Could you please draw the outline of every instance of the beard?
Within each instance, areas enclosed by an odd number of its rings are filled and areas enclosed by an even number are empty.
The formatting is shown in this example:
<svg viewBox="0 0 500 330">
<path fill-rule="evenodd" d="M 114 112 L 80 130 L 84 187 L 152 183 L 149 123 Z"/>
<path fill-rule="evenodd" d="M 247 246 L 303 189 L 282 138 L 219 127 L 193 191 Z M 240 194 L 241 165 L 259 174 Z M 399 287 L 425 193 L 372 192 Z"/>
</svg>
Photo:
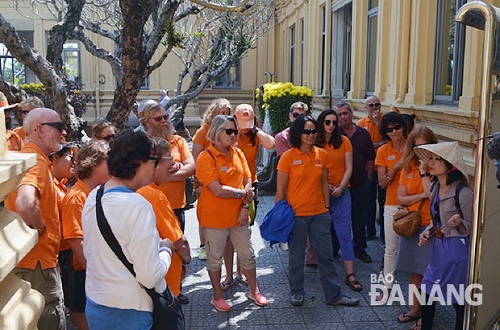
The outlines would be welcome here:
<svg viewBox="0 0 500 330">
<path fill-rule="evenodd" d="M 171 125 L 172 124 L 166 123 L 168 124 L 158 126 L 156 127 L 151 127 L 147 128 L 147 134 L 153 137 L 157 137 L 162 138 L 168 141 L 171 137 L 173 134 L 173 129 Z"/>
</svg>

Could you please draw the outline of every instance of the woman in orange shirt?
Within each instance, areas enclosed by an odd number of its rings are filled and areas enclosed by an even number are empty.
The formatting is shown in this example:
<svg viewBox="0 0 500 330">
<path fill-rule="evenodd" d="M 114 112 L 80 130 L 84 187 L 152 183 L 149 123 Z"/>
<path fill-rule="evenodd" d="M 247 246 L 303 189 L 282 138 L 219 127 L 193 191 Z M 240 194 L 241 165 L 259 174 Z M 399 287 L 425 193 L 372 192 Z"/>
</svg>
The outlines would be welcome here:
<svg viewBox="0 0 500 330">
<path fill-rule="evenodd" d="M 377 167 L 379 183 L 380 187 L 386 188 L 386 199 L 384 207 L 384 223 L 385 243 L 384 266 L 384 273 L 385 285 L 388 290 L 392 289 L 394 279 L 394 275 L 398 245 L 398 236 L 393 229 L 393 215 L 397 212 L 399 204 L 397 194 L 400 174 L 403 164 L 402 158 L 405 147 L 407 135 L 407 130 L 406 123 L 401 115 L 395 112 L 390 112 L 384 115 L 380 123 L 379 129 L 382 137 L 389 142 L 382 146 L 378 149 L 375 161 L 375 166 Z M 383 297 L 376 297 L 380 300 Z"/>
<path fill-rule="evenodd" d="M 202 125 L 196 132 L 193 138 L 192 155 L 196 163 L 196 161 L 200 153 L 201 152 L 209 147 L 211 144 L 207 137 L 208 132 L 212 122 L 215 116 L 220 115 L 231 115 L 231 107 L 230 103 L 227 99 L 223 98 L 218 98 L 214 100 L 203 114 Z M 200 227 L 199 230 L 200 243 L 199 254 L 198 256 L 199 260 L 205 260 L 207 259 L 205 247 L 205 240 L 204 233 L 202 227 Z"/>
<path fill-rule="evenodd" d="M 233 117 L 222 115 L 217 115 L 212 122 L 207 136 L 212 145 L 199 155 L 196 166 L 196 174 L 202 186 L 197 208 L 197 214 L 200 226 L 204 228 L 206 238 L 207 268 L 214 292 L 211 303 L 218 311 L 228 312 L 230 307 L 224 298 L 220 281 L 222 261 L 227 238 L 230 238 L 238 254 L 243 272 L 247 279 L 250 290 L 249 298 L 261 307 L 267 305 L 267 299 L 260 293 L 256 279 L 256 265 L 254 252 L 251 243 L 251 231 L 249 225 L 249 204 L 254 196 L 250 171 L 244 155 L 239 149 L 234 147 L 238 133 L 236 121 Z"/>
<path fill-rule="evenodd" d="M 252 177 L 252 186 L 254 190 L 254 198 L 255 212 L 257 211 L 258 199 L 257 160 L 260 145 L 269 150 L 274 148 L 275 144 L 275 139 L 261 130 L 256 126 L 256 120 L 253 109 L 250 104 L 239 104 L 235 110 L 235 116 L 238 122 L 239 132 L 237 140 L 237 146 L 243 153 L 248 164 Z M 228 239 L 224 256 L 224 262 L 226 270 L 226 278 L 222 284 L 222 288 L 225 292 L 235 283 L 233 279 L 233 269 L 234 247 L 230 239 Z M 240 262 L 237 262 L 237 280 L 244 285 L 248 284 L 241 271 Z"/>
<path fill-rule="evenodd" d="M 420 210 L 421 220 L 421 225 L 417 233 L 411 237 L 399 237 L 399 246 L 397 256 L 396 270 L 405 271 L 410 272 L 410 283 L 419 288 L 424 274 L 429 261 L 430 251 L 430 245 L 422 247 L 418 247 L 419 235 L 431 223 L 430 206 L 430 185 L 431 181 L 430 174 L 420 168 L 420 163 L 418 158 L 414 153 L 413 148 L 419 145 L 428 144 L 433 144 L 438 142 L 437 138 L 431 130 L 424 126 L 417 126 L 409 135 L 403 157 L 403 169 L 401 172 L 397 194 L 400 205 L 405 206 L 411 211 L 417 210 L 421 202 L 423 203 Z M 419 301 L 414 297 L 412 308 L 406 313 L 400 314 L 398 318 L 398 322 L 403 323 L 410 322 L 420 317 L 421 314 Z"/>
<path fill-rule="evenodd" d="M 319 134 L 316 141 L 316 145 L 326 150 L 330 158 L 331 165 L 328 178 L 330 195 L 329 208 L 332 224 L 332 239 L 336 240 L 338 237 L 338 243 L 334 244 L 334 255 L 338 250 L 338 244 L 340 244 L 341 252 L 346 270 L 346 277 L 345 282 L 353 291 L 361 291 L 362 287 L 354 272 L 354 252 L 352 232 L 351 213 L 351 197 L 348 185 L 352 174 L 353 164 L 352 144 L 348 138 L 340 133 L 338 126 L 338 118 L 337 113 L 333 110 L 324 110 L 318 117 Z"/>
<path fill-rule="evenodd" d="M 344 296 L 338 284 L 338 277 L 334 266 L 332 241 L 330 232 L 331 228 L 331 219 L 328 211 L 330 206 L 329 197 L 328 171 L 330 167 L 330 160 L 328 154 L 325 150 L 315 146 L 318 130 L 317 122 L 310 116 L 298 116 L 290 127 L 290 142 L 293 147 L 282 154 L 278 164 L 277 187 L 275 203 L 285 199 L 295 212 L 294 223 L 289 242 L 289 281 L 291 292 L 290 302 L 294 306 L 302 306 L 304 302 L 304 270 L 306 242 L 308 237 L 312 245 L 319 268 L 320 280 L 325 296 L 325 302 L 330 305 L 343 305 L 354 306 L 359 304 L 359 300 Z"/>
</svg>

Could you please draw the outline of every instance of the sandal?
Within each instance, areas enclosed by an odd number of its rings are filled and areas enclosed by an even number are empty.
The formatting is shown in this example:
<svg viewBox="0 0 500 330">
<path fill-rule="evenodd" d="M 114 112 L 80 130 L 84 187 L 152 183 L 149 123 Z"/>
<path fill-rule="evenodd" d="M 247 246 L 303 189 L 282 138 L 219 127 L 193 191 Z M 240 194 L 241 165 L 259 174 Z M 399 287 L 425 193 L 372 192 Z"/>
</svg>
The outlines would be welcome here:
<svg viewBox="0 0 500 330">
<path fill-rule="evenodd" d="M 411 322 L 420 318 L 420 316 L 416 316 L 408 315 L 407 313 L 403 313 L 398 316 L 398 322 L 401 323 L 406 323 Z"/>
<path fill-rule="evenodd" d="M 230 311 L 230 307 L 224 298 L 218 299 L 220 300 L 215 300 L 214 296 L 213 298 L 212 296 L 211 303 L 215 308 L 217 310 L 221 312 L 228 312 Z"/>
<path fill-rule="evenodd" d="M 244 286 L 248 286 L 248 283 L 246 278 L 244 277 L 236 277 L 236 280 L 242 284 Z"/>
<path fill-rule="evenodd" d="M 361 284 L 356 278 L 355 274 L 354 273 L 350 273 L 346 275 L 345 284 L 346 284 L 354 291 L 361 291 L 363 288 Z M 350 280 L 350 277 L 354 277 L 354 280 Z"/>
<path fill-rule="evenodd" d="M 420 317 L 417 321 L 411 328 L 411 330 L 421 330 L 422 326 L 422 318 Z"/>
<path fill-rule="evenodd" d="M 221 287 L 222 291 L 228 291 L 235 283 L 235 281 L 234 280 L 230 282 L 226 282 L 226 280 L 221 283 Z"/>
</svg>

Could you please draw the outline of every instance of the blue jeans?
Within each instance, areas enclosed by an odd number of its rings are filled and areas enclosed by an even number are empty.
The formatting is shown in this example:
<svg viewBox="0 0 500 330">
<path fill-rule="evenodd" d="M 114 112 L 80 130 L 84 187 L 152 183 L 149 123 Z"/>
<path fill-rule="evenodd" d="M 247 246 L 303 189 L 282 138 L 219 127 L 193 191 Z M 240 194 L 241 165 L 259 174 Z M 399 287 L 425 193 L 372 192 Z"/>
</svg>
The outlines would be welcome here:
<svg viewBox="0 0 500 330">
<path fill-rule="evenodd" d="M 325 296 L 326 303 L 333 303 L 342 297 L 341 289 L 338 284 L 338 276 L 334 266 L 332 242 L 330 231 L 331 224 L 330 214 L 327 212 L 313 216 L 298 216 L 294 217 L 294 225 L 289 242 L 289 283 L 292 295 L 300 294 L 304 296 L 304 276 L 305 250 L 308 236 L 313 248 L 317 263 L 319 268 L 320 280 Z"/>
<path fill-rule="evenodd" d="M 349 261 L 354 260 L 354 255 L 353 242 L 351 230 L 352 229 L 351 218 L 351 197 L 349 189 L 348 188 L 337 198 L 330 197 L 330 213 L 332 221 L 340 246 L 342 257 L 344 261 Z"/>
<path fill-rule="evenodd" d="M 87 297 L 86 309 L 85 310 L 87 321 L 90 329 L 95 330 L 121 329 L 150 330 L 153 324 L 153 316 L 152 312 L 140 311 L 132 309 L 122 309 L 109 307 L 97 304 L 89 298 Z"/>
</svg>

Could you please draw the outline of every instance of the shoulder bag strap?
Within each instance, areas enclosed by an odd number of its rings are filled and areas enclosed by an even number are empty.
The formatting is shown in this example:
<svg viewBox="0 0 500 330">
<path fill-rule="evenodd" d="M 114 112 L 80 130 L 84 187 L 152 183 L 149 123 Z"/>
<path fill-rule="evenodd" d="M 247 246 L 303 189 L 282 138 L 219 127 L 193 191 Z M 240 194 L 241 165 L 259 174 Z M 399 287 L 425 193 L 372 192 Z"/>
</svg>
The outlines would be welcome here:
<svg viewBox="0 0 500 330">
<path fill-rule="evenodd" d="M 133 275 L 135 278 L 136 274 L 131 263 L 127 259 L 123 252 L 122 248 L 114 235 L 104 214 L 101 201 L 103 195 L 104 187 L 103 183 L 97 191 L 96 200 L 96 214 L 98 226 L 102 235 L 107 243 L 111 249 L 124 265 Z"/>
<path fill-rule="evenodd" d="M 425 198 L 423 199 L 422 199 L 417 210 L 420 211 L 421 210 L 423 205 L 426 198 Z"/>
</svg>

